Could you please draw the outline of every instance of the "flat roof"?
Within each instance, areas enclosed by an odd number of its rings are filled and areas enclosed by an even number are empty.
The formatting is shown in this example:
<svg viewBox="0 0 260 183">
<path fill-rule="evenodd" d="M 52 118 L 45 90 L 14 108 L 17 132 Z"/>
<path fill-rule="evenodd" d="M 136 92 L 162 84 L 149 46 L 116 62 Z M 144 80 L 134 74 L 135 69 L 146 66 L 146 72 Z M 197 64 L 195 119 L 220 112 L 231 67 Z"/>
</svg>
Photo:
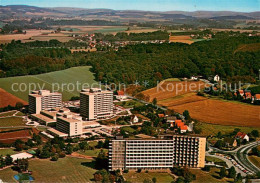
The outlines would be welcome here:
<svg viewBox="0 0 260 183">
<path fill-rule="evenodd" d="M 34 117 L 37 118 L 46 122 L 46 123 L 51 122 L 56 122 L 56 120 L 50 118 L 41 114 L 30 114 Z"/>
<path fill-rule="evenodd" d="M 42 110 L 44 111 L 40 111 L 48 115 L 55 117 L 58 112 L 56 111 L 52 111 Z"/>
<path fill-rule="evenodd" d="M 75 119 L 71 118 L 59 117 L 57 118 L 60 119 L 70 123 L 81 122 L 80 120 Z"/>
<path fill-rule="evenodd" d="M 94 125 L 99 126 L 101 125 L 97 122 L 93 121 L 88 121 L 90 122 L 83 122 L 83 126 L 93 126 Z"/>
<path fill-rule="evenodd" d="M 62 137 L 67 136 L 68 136 L 68 134 L 61 132 L 53 128 L 49 128 L 49 129 L 46 130 L 50 132 L 51 132 L 57 135 Z"/>
</svg>

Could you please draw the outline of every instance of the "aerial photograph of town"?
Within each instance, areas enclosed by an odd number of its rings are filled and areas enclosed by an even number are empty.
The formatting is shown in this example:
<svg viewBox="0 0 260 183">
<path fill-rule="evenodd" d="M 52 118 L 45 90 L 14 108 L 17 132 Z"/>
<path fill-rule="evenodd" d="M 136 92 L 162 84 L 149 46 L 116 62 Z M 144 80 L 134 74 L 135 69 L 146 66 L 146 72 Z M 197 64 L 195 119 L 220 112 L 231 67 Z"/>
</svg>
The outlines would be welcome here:
<svg viewBox="0 0 260 183">
<path fill-rule="evenodd" d="M 0 183 L 124 183 L 260 183 L 260 0 L 27 0 L 0 0 Z"/>
</svg>

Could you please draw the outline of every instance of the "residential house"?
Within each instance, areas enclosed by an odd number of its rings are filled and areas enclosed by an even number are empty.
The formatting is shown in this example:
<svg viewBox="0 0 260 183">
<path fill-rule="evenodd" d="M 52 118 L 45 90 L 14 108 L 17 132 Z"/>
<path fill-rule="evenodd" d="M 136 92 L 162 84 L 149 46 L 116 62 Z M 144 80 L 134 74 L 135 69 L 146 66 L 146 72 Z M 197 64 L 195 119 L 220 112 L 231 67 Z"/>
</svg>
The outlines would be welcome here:
<svg viewBox="0 0 260 183">
<path fill-rule="evenodd" d="M 237 139 L 239 139 L 249 141 L 249 137 L 246 133 L 240 132 L 238 132 L 235 137 Z"/>
<path fill-rule="evenodd" d="M 244 99 L 252 99 L 252 97 L 251 92 L 245 92 L 244 97 Z"/>
<path fill-rule="evenodd" d="M 159 119 L 160 118 L 164 118 L 166 116 L 163 114 L 158 114 Z"/>
<path fill-rule="evenodd" d="M 217 75 L 214 76 L 214 81 L 217 81 L 217 83 L 220 79 L 221 78 Z"/>
<path fill-rule="evenodd" d="M 123 100 L 127 99 L 127 97 L 124 92 L 125 91 L 117 91 L 116 99 L 117 98 L 119 100 Z"/>
<path fill-rule="evenodd" d="M 180 133 L 186 133 L 188 129 L 188 126 L 187 125 L 184 125 L 180 126 L 179 130 L 180 128 Z"/>
<path fill-rule="evenodd" d="M 139 121 L 138 117 L 136 115 L 132 115 L 131 117 L 131 121 L 130 119 L 131 123 L 134 123 L 132 124 L 137 123 L 139 122 Z"/>
</svg>

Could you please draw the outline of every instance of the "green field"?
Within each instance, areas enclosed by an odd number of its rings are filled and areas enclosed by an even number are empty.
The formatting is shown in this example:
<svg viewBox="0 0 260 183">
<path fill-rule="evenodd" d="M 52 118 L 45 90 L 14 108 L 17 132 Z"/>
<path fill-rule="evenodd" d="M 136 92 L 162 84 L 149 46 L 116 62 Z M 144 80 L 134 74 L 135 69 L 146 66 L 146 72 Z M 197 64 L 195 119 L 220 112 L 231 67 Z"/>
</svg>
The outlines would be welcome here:
<svg viewBox="0 0 260 183">
<path fill-rule="evenodd" d="M 32 170 L 32 175 L 35 179 L 34 183 L 35 182 L 90 182 L 93 177 L 93 175 L 96 171 L 96 170 L 88 167 L 83 164 L 91 161 L 89 160 L 66 157 L 55 162 L 53 162 L 48 159 L 33 159 L 29 161 L 29 170 Z M 17 172 L 11 170 L 11 168 L 9 168 L 4 170 L 0 171 L 0 177 L 3 181 L 4 182 L 14 182 L 13 175 L 17 174 Z"/>
<path fill-rule="evenodd" d="M 92 150 L 87 150 L 84 152 L 85 151 L 80 151 L 77 153 L 81 154 L 93 157 L 97 157 L 99 153 L 101 150 L 102 149 L 96 149 Z M 103 149 L 103 151 L 107 153 L 108 151 L 108 149 Z"/>
<path fill-rule="evenodd" d="M 75 67 L 60 71 L 58 71 L 37 75 L 24 76 L 5 78 L 0 78 L 0 84 L 1 88 L 22 99 L 26 101 L 28 100 L 29 86 L 31 86 L 31 90 L 45 89 L 52 90 L 52 89 L 57 90 L 59 85 L 60 90 L 58 91 L 63 93 L 63 100 L 69 100 L 73 96 L 78 96 L 83 83 L 87 83 L 84 85 L 87 87 L 95 82 L 93 73 L 89 72 L 90 66 L 83 66 L 81 67 Z M 79 87 L 79 91 L 77 91 L 77 82 Z M 22 91 L 20 91 L 18 86 L 21 86 Z M 12 88 L 13 85 L 14 91 Z"/>
<path fill-rule="evenodd" d="M 0 149 L 0 155 L 5 156 L 8 154 L 11 155 L 18 153 L 19 152 L 12 150 L 14 149 L 8 148 L 3 148 L 5 149 Z"/>
<path fill-rule="evenodd" d="M 144 104 L 138 101 L 134 100 L 131 100 L 127 101 L 117 102 L 114 104 L 121 106 L 125 108 L 133 108 L 134 106 L 138 107 L 144 105 Z"/>
<path fill-rule="evenodd" d="M 254 127 L 247 127 L 235 126 L 219 125 L 212 124 L 199 122 L 199 123 L 195 125 L 199 128 L 201 128 L 202 132 L 201 135 L 217 135 L 218 132 L 221 132 L 223 134 L 227 134 L 233 132 L 235 128 L 237 128 L 241 129 L 241 132 L 249 133 L 250 132 L 253 130 L 257 130 L 260 131 L 260 128 Z"/>
<path fill-rule="evenodd" d="M 9 112 L 4 112 L 0 113 L 0 117 L 12 116 L 12 115 L 16 113 L 16 111 L 13 111 Z"/>
<path fill-rule="evenodd" d="M 156 178 L 158 183 L 165 183 L 172 182 L 174 180 L 172 176 L 170 174 L 166 173 L 153 172 L 143 173 L 145 172 L 138 173 L 134 171 L 129 171 L 129 173 L 126 173 L 122 175 L 127 179 L 125 180 L 136 183 L 141 183 L 146 179 L 152 180 L 153 176 L 154 177 Z"/>
<path fill-rule="evenodd" d="M 25 121 L 23 121 L 23 118 L 19 117 L 8 117 L 4 118 L 0 118 L 0 126 L 2 127 L 6 127 L 19 126 L 23 126 L 25 125 Z"/>
</svg>

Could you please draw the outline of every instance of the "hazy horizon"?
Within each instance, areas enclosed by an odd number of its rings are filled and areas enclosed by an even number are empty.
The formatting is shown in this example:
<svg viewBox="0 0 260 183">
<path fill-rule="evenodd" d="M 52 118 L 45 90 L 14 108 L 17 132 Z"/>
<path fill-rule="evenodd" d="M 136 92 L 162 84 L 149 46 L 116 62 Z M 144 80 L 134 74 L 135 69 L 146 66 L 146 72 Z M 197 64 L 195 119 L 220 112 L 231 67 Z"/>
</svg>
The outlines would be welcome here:
<svg viewBox="0 0 260 183">
<path fill-rule="evenodd" d="M 232 0 L 228 1 L 222 0 L 200 0 L 202 1 L 194 0 L 144 0 L 140 1 L 136 0 L 102 0 L 73 0 L 75 1 L 67 0 L 58 0 L 54 1 L 48 0 L 1 0 L 0 4 L 4 6 L 11 5 L 24 5 L 41 7 L 50 8 L 56 8 L 60 7 L 65 8 L 76 8 L 99 9 L 127 10 L 153 11 L 186 11 L 190 12 L 199 11 L 223 11 L 246 12 L 251 12 L 260 11 L 260 0 L 251 0 L 247 1 L 241 0 Z"/>
</svg>

